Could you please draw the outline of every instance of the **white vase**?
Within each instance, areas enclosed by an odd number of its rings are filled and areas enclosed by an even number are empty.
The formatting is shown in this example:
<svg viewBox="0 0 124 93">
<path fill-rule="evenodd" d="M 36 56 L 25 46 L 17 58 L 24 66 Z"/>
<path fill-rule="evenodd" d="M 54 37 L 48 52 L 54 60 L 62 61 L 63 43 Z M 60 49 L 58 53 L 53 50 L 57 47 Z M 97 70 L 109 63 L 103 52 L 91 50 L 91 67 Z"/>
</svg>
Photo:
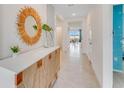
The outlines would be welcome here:
<svg viewBox="0 0 124 93">
<path fill-rule="evenodd" d="M 44 41 L 45 39 L 44 46 L 45 48 L 49 48 L 50 47 L 49 44 L 49 38 L 48 33 L 49 32 L 45 31 L 45 37 Z"/>
<path fill-rule="evenodd" d="M 54 40 L 53 36 L 51 32 L 45 31 L 45 40 L 44 47 L 47 48 L 55 46 L 54 45 Z"/>
<path fill-rule="evenodd" d="M 12 56 L 14 58 L 19 54 L 17 53 L 13 53 Z"/>
</svg>

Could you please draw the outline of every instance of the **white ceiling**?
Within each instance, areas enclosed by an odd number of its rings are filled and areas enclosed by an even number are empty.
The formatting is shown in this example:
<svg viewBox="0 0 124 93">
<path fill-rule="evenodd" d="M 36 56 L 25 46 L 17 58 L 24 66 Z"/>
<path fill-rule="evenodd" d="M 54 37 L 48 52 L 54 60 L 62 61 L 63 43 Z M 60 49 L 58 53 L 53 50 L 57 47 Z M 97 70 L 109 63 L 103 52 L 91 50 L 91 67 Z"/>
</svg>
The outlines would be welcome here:
<svg viewBox="0 0 124 93">
<path fill-rule="evenodd" d="M 56 4 L 52 5 L 54 6 L 56 13 L 61 15 L 66 19 L 73 19 L 81 17 L 86 16 L 90 10 L 94 7 L 94 5 L 88 4 Z M 74 16 L 71 14 L 75 13 L 77 15 Z"/>
</svg>

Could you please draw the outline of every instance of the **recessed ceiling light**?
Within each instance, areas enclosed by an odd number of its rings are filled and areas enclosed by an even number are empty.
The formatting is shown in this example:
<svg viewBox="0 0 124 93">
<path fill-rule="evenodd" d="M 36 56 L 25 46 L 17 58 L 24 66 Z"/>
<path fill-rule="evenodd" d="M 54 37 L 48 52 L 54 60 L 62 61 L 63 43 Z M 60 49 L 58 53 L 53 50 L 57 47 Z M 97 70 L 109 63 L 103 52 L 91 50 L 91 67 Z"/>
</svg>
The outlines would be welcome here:
<svg viewBox="0 0 124 93">
<path fill-rule="evenodd" d="M 76 13 L 72 13 L 72 16 L 76 16 Z"/>
</svg>

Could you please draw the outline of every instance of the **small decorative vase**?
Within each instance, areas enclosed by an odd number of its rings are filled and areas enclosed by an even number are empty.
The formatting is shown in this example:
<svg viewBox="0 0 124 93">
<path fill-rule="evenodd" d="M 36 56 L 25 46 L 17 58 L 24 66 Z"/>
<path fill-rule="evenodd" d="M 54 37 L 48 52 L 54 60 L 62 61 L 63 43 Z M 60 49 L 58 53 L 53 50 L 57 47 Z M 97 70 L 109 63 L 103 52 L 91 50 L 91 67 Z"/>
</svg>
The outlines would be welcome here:
<svg viewBox="0 0 124 93">
<path fill-rule="evenodd" d="M 54 46 L 54 42 L 53 37 L 51 32 L 45 31 L 45 40 L 44 47 L 46 48 L 53 47 Z"/>
<path fill-rule="evenodd" d="M 50 41 L 50 46 L 53 47 L 54 45 L 54 39 L 52 33 L 50 31 L 51 43 Z"/>
<path fill-rule="evenodd" d="M 17 53 L 13 53 L 12 56 L 14 58 L 19 54 Z"/>
<path fill-rule="evenodd" d="M 48 34 L 45 30 L 45 41 L 44 46 L 45 48 L 49 48 L 48 39 Z"/>
</svg>

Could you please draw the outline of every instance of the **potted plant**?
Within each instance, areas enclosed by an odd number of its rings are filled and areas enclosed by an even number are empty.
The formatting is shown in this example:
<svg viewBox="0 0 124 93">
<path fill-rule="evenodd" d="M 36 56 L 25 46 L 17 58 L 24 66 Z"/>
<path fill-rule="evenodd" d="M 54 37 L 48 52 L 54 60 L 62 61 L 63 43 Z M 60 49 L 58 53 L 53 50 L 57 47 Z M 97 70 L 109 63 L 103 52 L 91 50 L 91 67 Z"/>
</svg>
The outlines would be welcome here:
<svg viewBox="0 0 124 93">
<path fill-rule="evenodd" d="M 48 38 L 49 40 L 48 36 L 48 32 L 49 33 L 53 42 L 54 43 L 53 36 L 52 35 L 52 31 L 53 31 L 52 27 L 51 27 L 47 24 L 43 24 L 42 26 L 42 30 L 45 31 L 46 40 L 45 47 L 49 47 L 51 45 L 47 42 L 49 42 Z M 34 25 L 33 27 L 36 31 L 37 29 L 37 25 Z M 54 44 L 53 44 L 53 45 L 54 45 Z"/>
<path fill-rule="evenodd" d="M 44 24 L 43 23 L 42 28 L 45 32 L 46 37 L 47 41 L 45 47 L 47 47 L 51 46 L 51 44 L 47 42 L 49 42 L 48 34 L 50 34 L 52 40 L 49 41 L 53 41 L 54 44 L 53 36 L 52 35 L 52 31 L 53 31 L 52 27 L 48 26 L 50 25 Z"/>
<path fill-rule="evenodd" d="M 16 57 L 20 50 L 19 46 L 14 46 L 9 48 L 11 49 L 11 50 L 13 54 L 13 55 L 11 56 Z"/>
</svg>

